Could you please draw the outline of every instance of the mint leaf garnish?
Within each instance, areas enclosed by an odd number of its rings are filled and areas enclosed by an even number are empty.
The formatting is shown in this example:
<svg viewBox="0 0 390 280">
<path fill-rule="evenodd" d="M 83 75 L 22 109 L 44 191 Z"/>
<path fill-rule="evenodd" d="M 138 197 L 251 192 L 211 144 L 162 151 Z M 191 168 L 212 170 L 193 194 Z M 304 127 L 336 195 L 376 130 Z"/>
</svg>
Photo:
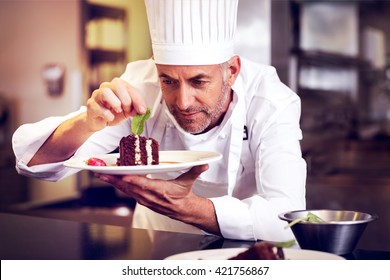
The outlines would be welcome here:
<svg viewBox="0 0 390 280">
<path fill-rule="evenodd" d="M 283 242 L 274 242 L 274 245 L 279 248 L 288 248 L 292 247 L 295 243 L 295 239 L 291 239 L 291 240 Z"/>
<path fill-rule="evenodd" d="M 147 110 L 145 113 L 145 114 L 140 115 L 140 114 L 133 117 L 131 125 L 131 127 L 133 134 L 137 135 L 141 135 L 143 133 L 144 129 L 144 125 L 146 121 L 150 118 L 151 113 L 150 108 L 147 108 Z"/>
</svg>

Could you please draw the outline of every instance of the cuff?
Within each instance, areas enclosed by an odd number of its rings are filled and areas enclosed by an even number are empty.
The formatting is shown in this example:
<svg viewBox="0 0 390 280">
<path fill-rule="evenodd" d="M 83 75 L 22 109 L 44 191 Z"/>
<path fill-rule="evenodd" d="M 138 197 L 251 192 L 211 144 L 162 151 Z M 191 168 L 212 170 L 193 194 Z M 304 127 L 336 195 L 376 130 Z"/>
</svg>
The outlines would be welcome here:
<svg viewBox="0 0 390 280">
<path fill-rule="evenodd" d="M 253 224 L 250 212 L 247 205 L 239 200 L 233 197 L 229 196 L 223 196 L 209 199 L 213 202 L 222 236 L 229 239 L 250 240 L 255 240 L 255 236 L 253 230 Z"/>
</svg>

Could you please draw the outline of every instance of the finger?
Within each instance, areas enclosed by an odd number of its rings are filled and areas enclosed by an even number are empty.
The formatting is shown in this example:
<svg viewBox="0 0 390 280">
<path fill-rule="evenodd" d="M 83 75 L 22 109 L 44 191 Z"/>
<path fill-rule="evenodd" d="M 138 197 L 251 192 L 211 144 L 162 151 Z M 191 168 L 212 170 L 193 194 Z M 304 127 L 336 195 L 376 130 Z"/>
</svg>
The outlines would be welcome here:
<svg viewBox="0 0 390 280">
<path fill-rule="evenodd" d="M 95 173 L 95 177 L 96 177 L 101 180 L 110 184 L 116 184 L 120 182 L 120 178 L 118 178 L 118 176 L 106 174 Z"/>
<path fill-rule="evenodd" d="M 123 181 L 128 183 L 131 184 L 139 186 L 142 190 L 146 190 L 150 189 L 152 190 L 158 188 L 158 187 L 160 180 L 156 180 L 147 178 L 146 176 L 138 175 L 124 175 L 122 178 Z"/>
<path fill-rule="evenodd" d="M 127 88 L 124 84 L 120 83 L 117 83 L 115 86 L 115 90 L 116 94 L 119 99 L 121 103 L 121 108 L 125 117 L 125 118 L 129 118 L 132 110 L 132 107 L 133 103 L 130 94 L 127 89 Z"/>
<path fill-rule="evenodd" d="M 137 90 L 124 80 L 117 78 L 113 78 L 111 85 L 111 89 L 114 90 L 118 97 L 122 103 L 122 108 L 127 116 L 133 116 L 137 114 L 144 114 L 146 111 L 146 104 L 142 96 L 138 92 Z"/>
<path fill-rule="evenodd" d="M 115 117 L 113 113 L 108 109 L 104 107 L 103 107 L 99 104 L 93 99 L 89 99 L 87 102 L 88 114 L 94 118 L 99 118 L 103 120 L 101 121 L 105 123 L 113 121 Z"/>
<path fill-rule="evenodd" d="M 106 108 L 115 112 L 116 113 L 122 113 L 122 106 L 121 101 L 115 93 L 109 88 L 102 88 L 100 89 L 101 93 L 97 95 L 97 102 Z"/>
<path fill-rule="evenodd" d="M 100 87 L 100 88 L 94 91 L 91 98 L 90 99 L 97 103 L 100 107 L 104 107 L 114 112 L 112 113 L 121 113 L 122 111 L 121 105 L 120 101 L 113 91 L 112 91 L 110 87 L 103 86 L 103 85 L 108 83 L 103 83 Z"/>
<path fill-rule="evenodd" d="M 95 174 L 96 177 L 103 181 L 112 185 L 124 193 L 131 196 L 134 196 L 135 192 L 132 191 L 137 187 L 135 186 L 123 181 L 122 178 L 124 177 L 116 175 L 100 174 Z"/>
<path fill-rule="evenodd" d="M 143 98 L 134 87 L 133 88 L 130 84 L 126 83 L 126 90 L 129 92 L 131 100 L 132 100 L 132 106 L 130 109 L 130 115 L 133 116 L 138 114 L 142 114 L 146 113 L 146 107 L 147 107 L 144 99 Z"/>
<path fill-rule="evenodd" d="M 138 92 L 137 90 L 124 80 L 120 78 L 114 78 L 111 83 L 105 82 L 100 85 L 100 89 L 109 88 L 114 94 L 120 102 L 121 109 L 124 113 L 125 117 L 134 116 L 138 114 L 144 114 L 146 111 L 146 104 L 142 96 Z M 119 106 L 119 104 L 115 104 L 115 106 Z M 118 107 L 112 107 L 116 109 Z M 119 111 L 116 112 L 120 113 Z"/>
<path fill-rule="evenodd" d="M 156 197 L 153 193 L 141 186 L 127 182 L 123 179 L 127 176 L 122 176 L 103 174 L 97 174 L 96 177 L 103 181 L 112 185 L 117 189 L 136 200 L 139 203 L 147 207 L 156 206 Z M 128 176 L 131 177 L 138 177 L 142 178 L 142 176 Z"/>
<path fill-rule="evenodd" d="M 106 121 L 107 122 L 109 123 L 110 122 L 114 121 L 115 117 L 115 116 L 110 110 L 105 108 L 101 108 L 101 113 Z"/>
<path fill-rule="evenodd" d="M 131 186 L 131 195 L 138 203 L 155 211 L 161 214 L 166 214 L 166 209 L 169 209 L 169 205 L 170 197 L 165 196 L 162 185 L 165 182 L 160 180 L 147 178 L 146 176 L 140 175 L 125 175 L 121 178 L 123 182 L 127 183 L 127 187 Z"/>
</svg>

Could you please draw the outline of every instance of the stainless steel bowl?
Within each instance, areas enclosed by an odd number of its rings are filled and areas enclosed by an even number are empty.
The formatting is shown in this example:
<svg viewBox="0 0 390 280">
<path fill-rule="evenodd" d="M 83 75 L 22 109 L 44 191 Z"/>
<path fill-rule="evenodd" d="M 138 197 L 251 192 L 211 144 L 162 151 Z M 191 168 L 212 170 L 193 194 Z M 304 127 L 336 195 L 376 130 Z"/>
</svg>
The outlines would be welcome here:
<svg viewBox="0 0 390 280">
<path fill-rule="evenodd" d="M 310 212 L 324 220 L 326 222 L 315 223 L 303 222 L 299 222 L 291 226 L 291 228 L 296 239 L 302 249 L 306 249 L 323 251 L 341 255 L 352 253 L 361 237 L 368 223 L 377 219 L 377 216 L 371 215 L 366 213 L 353 211 L 335 210 L 321 209 L 323 210 L 309 210 L 293 211 L 280 214 L 279 218 L 289 223 L 299 218 L 304 218 Z"/>
</svg>

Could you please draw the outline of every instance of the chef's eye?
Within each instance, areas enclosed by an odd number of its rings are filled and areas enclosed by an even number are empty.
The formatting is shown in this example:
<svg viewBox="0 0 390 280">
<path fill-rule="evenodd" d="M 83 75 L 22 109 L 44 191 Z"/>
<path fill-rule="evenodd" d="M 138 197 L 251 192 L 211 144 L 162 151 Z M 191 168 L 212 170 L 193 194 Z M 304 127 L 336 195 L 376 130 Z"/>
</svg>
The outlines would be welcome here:
<svg viewBox="0 0 390 280">
<path fill-rule="evenodd" d="M 200 87 L 205 85 L 206 83 L 206 81 L 197 79 L 193 79 L 195 80 L 191 80 L 192 85 L 196 87 Z"/>
<path fill-rule="evenodd" d="M 170 85 L 174 84 L 174 81 L 169 79 L 164 79 L 163 78 L 162 83 L 166 85 Z"/>
</svg>

